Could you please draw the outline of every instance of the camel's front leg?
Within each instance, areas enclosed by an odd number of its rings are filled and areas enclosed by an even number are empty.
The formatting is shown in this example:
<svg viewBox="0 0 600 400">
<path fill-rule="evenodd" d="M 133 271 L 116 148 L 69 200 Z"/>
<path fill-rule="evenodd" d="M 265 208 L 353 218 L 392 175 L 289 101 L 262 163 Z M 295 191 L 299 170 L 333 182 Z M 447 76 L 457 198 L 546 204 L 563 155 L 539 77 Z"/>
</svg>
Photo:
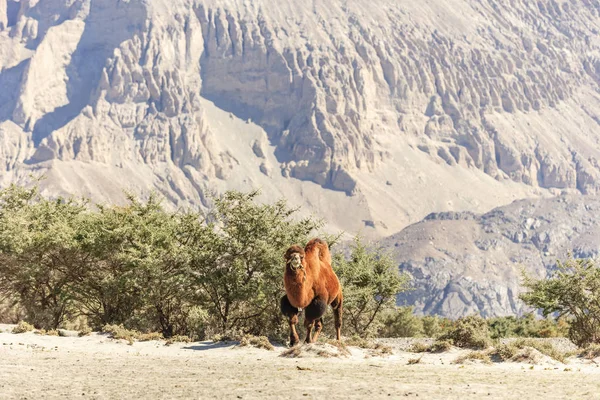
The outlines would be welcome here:
<svg viewBox="0 0 600 400">
<path fill-rule="evenodd" d="M 286 295 L 284 295 L 281 300 L 281 310 L 283 314 L 287 317 L 290 329 L 290 346 L 294 346 L 299 343 L 299 338 L 298 334 L 296 330 L 296 325 L 298 322 L 298 316 L 299 310 L 291 305 Z"/>
</svg>

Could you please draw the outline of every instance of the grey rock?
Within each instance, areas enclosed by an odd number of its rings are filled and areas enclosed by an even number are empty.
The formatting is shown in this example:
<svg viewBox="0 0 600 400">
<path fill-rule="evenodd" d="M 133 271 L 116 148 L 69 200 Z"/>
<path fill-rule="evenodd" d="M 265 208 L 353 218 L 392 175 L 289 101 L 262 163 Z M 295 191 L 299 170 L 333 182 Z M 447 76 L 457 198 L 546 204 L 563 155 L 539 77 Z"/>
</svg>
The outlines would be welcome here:
<svg viewBox="0 0 600 400">
<path fill-rule="evenodd" d="M 455 318 L 475 313 L 488 317 L 520 314 L 530 311 L 517 297 L 523 292 L 521 271 L 537 279 L 545 277 L 556 267 L 556 261 L 566 259 L 570 254 L 578 258 L 597 258 L 600 254 L 600 196 L 565 195 L 558 197 L 546 199 L 516 201 L 511 204 L 480 215 L 469 213 L 447 213 L 431 214 L 423 221 L 408 227 L 399 233 L 388 238 L 384 242 L 396 255 L 401 270 L 412 275 L 414 290 L 401 295 L 397 298 L 400 304 L 414 305 L 417 313 L 434 314 Z"/>
</svg>

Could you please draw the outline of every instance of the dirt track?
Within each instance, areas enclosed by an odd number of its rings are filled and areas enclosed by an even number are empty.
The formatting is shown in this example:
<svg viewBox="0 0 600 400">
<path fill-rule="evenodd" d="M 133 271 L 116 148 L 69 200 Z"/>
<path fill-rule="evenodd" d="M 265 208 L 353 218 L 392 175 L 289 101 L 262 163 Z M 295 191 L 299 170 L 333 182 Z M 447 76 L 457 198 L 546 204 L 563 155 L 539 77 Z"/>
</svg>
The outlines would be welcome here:
<svg viewBox="0 0 600 400">
<path fill-rule="evenodd" d="M 409 359 L 421 356 L 399 351 L 386 358 L 366 357 L 362 350 L 352 348 L 352 356 L 347 358 L 323 358 L 306 351 L 303 358 L 280 358 L 283 347 L 272 351 L 250 348 L 237 348 L 232 345 L 213 344 L 209 342 L 164 346 L 164 342 L 136 343 L 132 346 L 99 335 L 83 338 L 42 337 L 30 333 L 18 335 L 0 333 L 0 399 L 69 398 L 285 398 L 393 398 L 416 397 L 427 399 L 499 398 L 504 399 L 600 399 L 600 368 L 595 364 L 573 363 L 566 365 L 556 363 L 531 366 L 523 364 L 506 363 L 490 365 L 462 365 L 450 364 L 460 352 L 455 351 L 441 355 L 426 354 L 418 365 L 407 365 Z"/>
</svg>

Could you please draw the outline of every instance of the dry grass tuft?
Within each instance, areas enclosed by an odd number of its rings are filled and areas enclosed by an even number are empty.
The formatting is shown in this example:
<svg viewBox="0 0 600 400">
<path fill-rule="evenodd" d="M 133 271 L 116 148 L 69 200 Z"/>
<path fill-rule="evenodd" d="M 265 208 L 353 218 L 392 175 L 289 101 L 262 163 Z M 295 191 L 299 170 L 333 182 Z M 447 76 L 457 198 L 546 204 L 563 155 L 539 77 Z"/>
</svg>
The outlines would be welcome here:
<svg viewBox="0 0 600 400">
<path fill-rule="evenodd" d="M 20 321 L 14 329 L 13 327 L 12 333 L 15 334 L 19 334 L 29 332 L 35 330 L 34 326 L 24 321 Z"/>
<path fill-rule="evenodd" d="M 500 361 L 525 362 L 534 363 L 538 363 L 540 354 L 545 355 L 553 359 L 562 363 L 565 363 L 568 353 L 564 353 L 556 349 L 552 343 L 545 341 L 537 340 L 529 338 L 522 338 L 511 342 L 499 344 L 489 353 Z"/>
<path fill-rule="evenodd" d="M 591 360 L 595 359 L 599 357 L 600 357 L 600 344 L 591 344 L 582 350 L 579 354 L 580 357 Z"/>
<path fill-rule="evenodd" d="M 409 359 L 407 365 L 412 365 L 419 364 L 423 356 L 422 356 L 418 358 L 413 358 Z"/>
<path fill-rule="evenodd" d="M 451 350 L 454 346 L 454 342 L 450 339 L 437 339 L 431 346 L 431 347 L 430 351 L 434 353 L 440 353 L 445 352 Z"/>
<path fill-rule="evenodd" d="M 56 330 L 48 330 L 42 329 L 34 332 L 35 334 L 45 336 L 60 336 L 58 331 Z"/>
<path fill-rule="evenodd" d="M 123 325 L 110 325 L 106 324 L 102 329 L 102 333 L 108 333 L 111 338 L 115 339 L 120 340 L 120 339 L 127 340 L 129 345 L 133 345 L 134 340 L 143 341 L 162 340 L 164 339 L 162 334 L 157 332 L 141 333 L 135 330 L 129 330 L 123 327 Z"/>
<path fill-rule="evenodd" d="M 293 358 L 297 358 L 312 354 L 323 358 L 346 357 L 352 355 L 344 344 L 336 341 L 331 341 L 331 343 L 318 343 L 297 345 L 282 352 L 281 357 Z"/>
<path fill-rule="evenodd" d="M 282 352 L 281 356 L 283 357 L 294 358 L 300 357 L 302 355 L 301 346 L 302 345 L 297 345 L 295 346 L 290 348 Z"/>
<path fill-rule="evenodd" d="M 80 337 L 82 337 L 90 335 L 92 333 L 92 329 L 89 326 L 85 325 L 79 330 L 78 335 Z"/>
<path fill-rule="evenodd" d="M 240 340 L 239 347 L 250 346 L 265 349 L 270 351 L 274 350 L 274 346 L 270 342 L 266 336 L 259 336 L 259 337 L 251 335 L 244 335 Z"/>
<path fill-rule="evenodd" d="M 355 336 L 354 336 L 345 340 L 344 345 L 347 346 L 357 347 L 363 349 L 371 350 L 371 355 L 380 356 L 388 355 L 392 355 L 392 348 L 386 345 Z M 337 341 L 330 340 L 326 342 L 333 345 L 336 345 Z"/>
<path fill-rule="evenodd" d="M 492 363 L 490 356 L 490 351 L 472 351 L 468 353 L 457 358 L 453 363 L 458 364 L 463 364 L 467 361 L 480 361 L 487 365 Z"/>
<path fill-rule="evenodd" d="M 422 342 L 414 342 L 409 349 L 409 352 L 414 353 L 419 353 L 430 352 L 431 350 L 432 345 L 427 344 Z"/>
<path fill-rule="evenodd" d="M 192 339 L 188 336 L 184 335 L 175 335 L 168 339 L 167 340 L 165 344 L 167 346 L 176 343 L 191 343 Z"/>
</svg>

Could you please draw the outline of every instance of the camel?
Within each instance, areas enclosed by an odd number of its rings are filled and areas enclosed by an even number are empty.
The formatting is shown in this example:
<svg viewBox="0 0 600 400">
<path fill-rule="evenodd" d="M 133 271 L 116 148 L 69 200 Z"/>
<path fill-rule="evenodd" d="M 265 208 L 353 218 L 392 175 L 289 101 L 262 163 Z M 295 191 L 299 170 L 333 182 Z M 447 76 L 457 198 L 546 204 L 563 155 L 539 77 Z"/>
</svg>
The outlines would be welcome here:
<svg viewBox="0 0 600 400">
<path fill-rule="evenodd" d="M 281 311 L 288 319 L 290 330 L 290 345 L 294 346 L 300 341 L 296 328 L 299 313 L 303 308 L 305 312 L 306 344 L 316 342 L 323 326 L 322 318 L 329 304 L 333 309 L 337 341 L 341 340 L 342 314 L 343 297 L 341 285 L 331 265 L 331 255 L 327 243 L 317 238 L 308 242 L 304 249 L 296 245 L 291 246 L 285 254 L 286 265 L 284 275 L 284 284 L 286 293 L 281 300 Z M 314 336 L 310 336 L 314 327 Z"/>
</svg>

